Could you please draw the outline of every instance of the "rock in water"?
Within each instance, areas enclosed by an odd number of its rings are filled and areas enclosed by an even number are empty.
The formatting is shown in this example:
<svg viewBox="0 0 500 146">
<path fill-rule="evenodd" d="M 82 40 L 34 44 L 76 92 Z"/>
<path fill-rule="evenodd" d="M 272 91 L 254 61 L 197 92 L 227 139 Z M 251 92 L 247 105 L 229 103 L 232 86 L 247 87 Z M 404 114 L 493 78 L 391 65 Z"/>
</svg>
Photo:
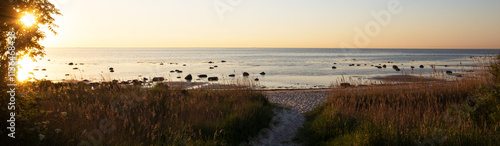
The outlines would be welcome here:
<svg viewBox="0 0 500 146">
<path fill-rule="evenodd" d="M 341 83 L 340 86 L 343 87 L 347 87 L 351 86 L 350 83 Z"/>
<path fill-rule="evenodd" d="M 208 81 L 218 81 L 218 77 L 210 77 L 209 76 Z"/>
<path fill-rule="evenodd" d="M 191 74 L 190 74 L 186 76 L 185 79 L 186 80 L 192 80 L 193 78 Z"/>
<path fill-rule="evenodd" d="M 154 76 L 153 81 L 164 81 L 164 77 L 155 77 Z"/>
</svg>

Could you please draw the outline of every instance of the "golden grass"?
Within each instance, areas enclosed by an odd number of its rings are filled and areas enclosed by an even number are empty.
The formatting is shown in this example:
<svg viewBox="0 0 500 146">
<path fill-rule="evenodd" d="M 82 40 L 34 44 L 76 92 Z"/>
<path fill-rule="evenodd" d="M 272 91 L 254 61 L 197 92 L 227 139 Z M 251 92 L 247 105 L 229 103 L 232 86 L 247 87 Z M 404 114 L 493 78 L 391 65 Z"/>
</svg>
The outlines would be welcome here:
<svg viewBox="0 0 500 146">
<path fill-rule="evenodd" d="M 272 106 L 263 94 L 246 88 L 231 87 L 227 86 L 217 90 L 207 90 L 201 89 L 187 90 L 179 88 L 175 88 L 162 84 L 150 89 L 133 86 L 124 87 L 114 83 L 102 84 L 94 88 L 84 83 L 52 83 L 48 81 L 40 81 L 20 85 L 18 92 L 26 95 L 20 99 L 19 117 L 25 120 L 19 123 L 19 133 L 25 134 L 17 139 L 22 144 L 74 145 L 78 144 L 91 145 L 149 145 L 153 144 L 182 145 L 208 145 L 235 144 L 247 140 L 247 137 L 257 134 L 258 130 L 267 126 L 272 116 Z M 45 138 L 40 140 L 40 133 Z"/>
</svg>

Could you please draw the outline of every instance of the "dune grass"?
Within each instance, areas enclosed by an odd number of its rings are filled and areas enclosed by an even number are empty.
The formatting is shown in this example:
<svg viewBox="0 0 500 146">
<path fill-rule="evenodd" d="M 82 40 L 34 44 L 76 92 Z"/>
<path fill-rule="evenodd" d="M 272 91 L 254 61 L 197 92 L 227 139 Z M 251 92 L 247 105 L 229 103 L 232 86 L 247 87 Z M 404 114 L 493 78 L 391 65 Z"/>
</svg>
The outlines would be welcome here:
<svg viewBox="0 0 500 146">
<path fill-rule="evenodd" d="M 437 80 L 447 76 L 441 73 L 437 73 L 431 76 L 432 79 L 420 77 L 416 78 L 409 78 L 403 83 L 399 80 L 384 80 L 384 84 L 371 86 L 342 88 L 334 87 L 330 93 L 327 102 L 306 114 L 307 120 L 298 138 L 308 145 L 437 145 L 494 145 L 500 143 L 500 63 L 498 59 L 491 62 L 490 66 L 478 72 L 466 74 L 463 78 L 452 81 Z"/>
<path fill-rule="evenodd" d="M 17 117 L 16 129 L 17 136 L 15 140 L 1 139 L 2 143 L 10 143 L 20 145 L 166 145 L 236 145 L 247 140 L 249 136 L 256 135 L 260 129 L 267 127 L 273 115 L 272 110 L 273 106 L 262 93 L 239 87 L 232 88 L 227 86 L 222 89 L 214 90 L 205 90 L 201 89 L 189 90 L 171 87 L 167 85 L 160 84 L 153 88 L 142 88 L 138 86 L 129 86 L 125 87 L 115 83 L 108 83 L 93 87 L 83 83 L 53 83 L 49 81 L 39 81 L 20 84 L 17 88 L 18 95 L 23 95 L 17 97 Z M 7 117 L 7 112 L 2 108 L 1 115 Z M 7 125 L 4 120 L 0 123 Z M 2 132 L 7 133 L 2 127 Z"/>
</svg>

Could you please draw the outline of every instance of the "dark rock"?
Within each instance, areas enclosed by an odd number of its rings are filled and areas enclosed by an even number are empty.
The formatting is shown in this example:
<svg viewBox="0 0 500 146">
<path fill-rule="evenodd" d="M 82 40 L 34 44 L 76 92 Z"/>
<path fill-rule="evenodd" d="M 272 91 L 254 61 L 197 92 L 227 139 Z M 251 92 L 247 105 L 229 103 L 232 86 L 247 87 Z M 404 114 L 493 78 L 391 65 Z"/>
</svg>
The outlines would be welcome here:
<svg viewBox="0 0 500 146">
<path fill-rule="evenodd" d="M 265 72 L 261 72 L 260 75 L 266 75 L 266 73 Z"/>
<path fill-rule="evenodd" d="M 444 65 L 444 67 L 448 67 L 448 65 Z"/>
<path fill-rule="evenodd" d="M 350 83 L 341 83 L 340 86 L 343 87 L 347 87 L 351 86 Z"/>
<path fill-rule="evenodd" d="M 424 68 L 424 66 L 422 65 L 420 65 L 419 68 Z"/>
<path fill-rule="evenodd" d="M 227 76 L 231 77 L 235 77 L 235 74 L 230 74 Z"/>
<path fill-rule="evenodd" d="M 169 72 L 172 73 L 176 71 L 172 70 Z"/>
<path fill-rule="evenodd" d="M 114 70 L 110 70 L 110 72 L 114 72 Z"/>
<path fill-rule="evenodd" d="M 201 74 L 197 76 L 200 78 L 205 78 L 209 77 L 205 74 Z"/>
<path fill-rule="evenodd" d="M 400 71 L 400 69 L 398 68 L 394 69 L 397 71 Z"/>
<path fill-rule="evenodd" d="M 183 66 L 186 66 L 186 64 L 183 64 Z"/>
<path fill-rule="evenodd" d="M 71 62 L 69 63 L 67 64 L 69 65 L 73 65 L 75 64 Z"/>
<path fill-rule="evenodd" d="M 110 67 L 109 70 L 114 70 L 114 68 L 112 67 Z"/>
<path fill-rule="evenodd" d="M 133 85 L 141 85 L 142 83 L 142 82 L 136 79 L 132 81 Z"/>
<path fill-rule="evenodd" d="M 361 64 L 357 64 L 356 66 L 361 66 Z"/>
<path fill-rule="evenodd" d="M 256 78 L 253 80 L 258 81 L 259 81 L 259 78 Z"/>
<path fill-rule="evenodd" d="M 100 85 L 100 83 L 96 82 L 92 82 L 94 83 L 90 83 L 89 85 L 95 87 Z"/>
<path fill-rule="evenodd" d="M 209 67 L 209 69 L 214 69 L 214 67 Z"/>
<path fill-rule="evenodd" d="M 179 79 L 183 77 L 179 76 L 176 78 L 180 78 Z"/>
<path fill-rule="evenodd" d="M 452 74 L 454 72 L 447 70 L 449 71 L 446 71 L 447 74 Z"/>
<path fill-rule="evenodd" d="M 227 61 L 223 60 L 220 62 L 224 63 Z"/>
<path fill-rule="evenodd" d="M 337 67 L 336 66 L 332 66 L 332 69 L 337 69 Z"/>
<path fill-rule="evenodd" d="M 73 70 L 77 70 L 79 68 L 76 67 L 74 68 L 73 69 Z"/>
<path fill-rule="evenodd" d="M 336 64 L 338 63 L 333 63 Z"/>
<path fill-rule="evenodd" d="M 46 71 L 45 67 L 44 69 L 41 69 L 41 71 Z"/>
<path fill-rule="evenodd" d="M 381 67 L 386 68 L 387 66 L 385 64 Z"/>
<path fill-rule="evenodd" d="M 210 64 L 215 63 L 212 61 L 207 62 Z"/>
<path fill-rule="evenodd" d="M 69 76 L 71 74 L 65 74 L 65 76 Z"/>
<path fill-rule="evenodd" d="M 188 75 L 183 79 L 188 80 L 192 80 L 193 78 L 191 74 Z"/>
<path fill-rule="evenodd" d="M 218 77 L 210 77 L 209 76 L 208 81 L 218 81 Z"/>
<path fill-rule="evenodd" d="M 380 66 L 375 66 L 379 69 L 382 69 L 382 67 Z"/>
<path fill-rule="evenodd" d="M 153 81 L 164 81 L 165 80 L 164 77 L 155 77 L 154 76 Z"/>
<path fill-rule="evenodd" d="M 412 66 L 410 67 L 413 69 L 416 67 Z"/>
<path fill-rule="evenodd" d="M 219 66 L 215 65 L 214 68 L 217 68 Z"/>
<path fill-rule="evenodd" d="M 161 61 L 160 65 L 164 65 L 163 61 L 162 63 Z"/>
<path fill-rule="evenodd" d="M 249 73 L 245 72 L 244 71 L 243 76 L 249 76 Z"/>
<path fill-rule="evenodd" d="M 400 68 L 396 65 L 393 65 L 393 69 L 395 69 Z"/>
</svg>

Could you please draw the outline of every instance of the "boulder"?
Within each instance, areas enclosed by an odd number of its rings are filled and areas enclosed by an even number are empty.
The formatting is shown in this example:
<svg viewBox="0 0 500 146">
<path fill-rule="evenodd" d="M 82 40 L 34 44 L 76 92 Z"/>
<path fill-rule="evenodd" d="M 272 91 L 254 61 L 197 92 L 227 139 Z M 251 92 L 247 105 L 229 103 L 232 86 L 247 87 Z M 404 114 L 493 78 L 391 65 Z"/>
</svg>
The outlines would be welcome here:
<svg viewBox="0 0 500 146">
<path fill-rule="evenodd" d="M 208 81 L 218 81 L 218 77 L 210 77 L 209 76 Z"/>
<path fill-rule="evenodd" d="M 260 75 L 266 75 L 266 73 L 265 72 L 261 72 Z"/>
<path fill-rule="evenodd" d="M 183 79 L 188 80 L 192 80 L 193 78 L 191 74 L 189 74 Z"/>
<path fill-rule="evenodd" d="M 259 78 L 256 78 L 253 80 L 258 81 L 259 81 Z"/>
<path fill-rule="evenodd" d="M 454 72 L 447 70 L 446 73 L 448 74 L 452 74 Z"/>
<path fill-rule="evenodd" d="M 422 65 L 420 65 L 419 68 L 424 68 L 424 66 Z"/>
<path fill-rule="evenodd" d="M 209 77 L 205 74 L 201 74 L 197 76 L 200 78 L 205 78 Z"/>
<path fill-rule="evenodd" d="M 215 63 L 212 61 L 207 62 L 210 64 Z"/>
<path fill-rule="evenodd" d="M 243 76 L 249 76 L 249 73 L 245 72 L 244 71 Z"/>
<path fill-rule="evenodd" d="M 71 62 L 69 63 L 67 64 L 69 65 L 73 65 L 75 64 Z"/>
<path fill-rule="evenodd" d="M 214 69 L 214 67 L 209 67 L 209 69 Z"/>
<path fill-rule="evenodd" d="M 351 86 L 350 83 L 341 83 L 340 86 L 343 87 L 347 87 Z"/>
<path fill-rule="evenodd" d="M 223 60 L 220 62 L 224 63 L 227 61 Z"/>
<path fill-rule="evenodd" d="M 385 64 L 381 67 L 386 68 L 387 66 Z"/>
<path fill-rule="evenodd" d="M 164 81 L 165 80 L 164 77 L 155 77 L 154 76 L 153 81 Z"/>
<path fill-rule="evenodd" d="M 231 77 L 235 77 L 235 74 L 230 74 L 227 76 Z"/>
</svg>

